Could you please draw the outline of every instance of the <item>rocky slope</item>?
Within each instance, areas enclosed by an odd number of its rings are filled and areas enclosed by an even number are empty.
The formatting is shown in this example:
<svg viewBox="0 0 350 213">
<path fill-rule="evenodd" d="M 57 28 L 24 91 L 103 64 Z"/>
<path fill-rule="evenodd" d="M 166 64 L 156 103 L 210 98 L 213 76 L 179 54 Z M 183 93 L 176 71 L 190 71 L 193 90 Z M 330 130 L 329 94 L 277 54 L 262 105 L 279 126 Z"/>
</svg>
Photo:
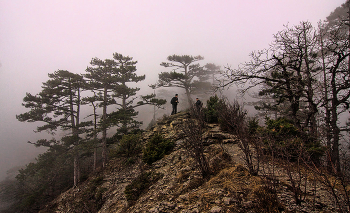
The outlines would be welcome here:
<svg viewBox="0 0 350 213">
<path fill-rule="evenodd" d="M 317 203 L 315 194 L 300 205 L 296 205 L 289 187 L 288 177 L 276 169 L 280 184 L 276 193 L 266 186 L 264 179 L 258 176 L 252 176 L 244 166 L 242 158 L 242 153 L 238 146 L 237 141 L 233 135 L 221 132 L 219 126 L 214 124 L 208 125 L 207 130 L 203 136 L 207 139 L 206 153 L 212 174 L 209 178 L 203 179 L 194 161 L 182 146 L 183 137 L 179 132 L 177 127 L 189 118 L 187 113 L 180 113 L 163 119 L 150 130 L 144 133 L 142 141 L 147 141 L 155 134 L 159 132 L 164 136 L 175 141 L 176 145 L 173 152 L 151 165 L 146 165 L 139 160 L 132 164 L 126 163 L 125 159 L 112 159 L 107 168 L 91 175 L 89 179 L 75 188 L 68 190 L 47 206 L 41 213 L 62 212 L 97 212 L 101 213 L 120 212 L 180 212 L 184 213 L 207 212 L 213 213 L 220 212 L 334 212 L 332 201 L 322 186 L 316 184 L 309 190 L 318 190 Z M 128 202 L 125 196 L 125 187 L 141 174 L 146 172 L 150 172 L 158 177 L 136 201 Z"/>
</svg>

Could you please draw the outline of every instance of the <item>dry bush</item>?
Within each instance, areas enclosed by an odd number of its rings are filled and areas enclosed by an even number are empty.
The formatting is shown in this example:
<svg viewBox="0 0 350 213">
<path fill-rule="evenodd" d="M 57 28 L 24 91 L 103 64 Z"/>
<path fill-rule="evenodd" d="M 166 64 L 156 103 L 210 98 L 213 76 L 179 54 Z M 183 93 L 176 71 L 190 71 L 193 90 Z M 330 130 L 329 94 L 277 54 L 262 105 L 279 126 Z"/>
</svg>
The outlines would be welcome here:
<svg viewBox="0 0 350 213">
<path fill-rule="evenodd" d="M 231 104 L 226 101 L 222 101 L 221 108 L 219 115 L 219 121 L 221 129 L 237 136 L 239 140 L 239 146 L 244 154 L 244 160 L 249 170 L 252 175 L 258 175 L 260 163 L 261 155 L 261 142 L 260 138 L 256 134 L 256 130 L 257 120 L 251 120 L 250 122 L 247 116 L 247 112 L 236 100 Z"/>
<path fill-rule="evenodd" d="M 337 175 L 333 175 L 336 173 L 336 168 L 334 164 L 330 164 L 334 172 L 328 172 L 329 167 L 325 166 L 321 167 L 315 164 L 307 164 L 308 168 L 313 174 L 314 179 L 318 182 L 321 183 L 334 200 L 335 206 L 338 212 L 350 212 L 350 201 L 349 197 L 350 193 L 350 177 L 348 176 L 346 171 L 349 170 L 349 161 L 345 161 L 343 164 L 342 173 L 337 173 Z M 346 160 L 350 160 L 347 157 Z M 323 164 L 326 165 L 326 163 Z"/>
<path fill-rule="evenodd" d="M 210 173 L 211 173 L 210 170 L 208 160 L 204 153 L 205 151 L 205 142 L 202 136 L 204 131 L 204 125 L 205 125 L 204 121 L 201 117 L 197 117 L 197 119 L 195 118 L 190 118 L 183 122 L 184 125 L 180 126 L 179 129 L 184 135 L 185 137 L 184 136 L 183 146 L 190 156 L 196 161 L 198 168 L 199 168 L 203 178 L 209 177 Z"/>
<path fill-rule="evenodd" d="M 255 200 L 255 204 L 254 209 L 253 207 L 254 212 L 265 213 L 271 213 L 286 212 L 284 206 L 280 203 L 278 199 L 277 192 L 273 189 L 267 186 L 262 186 L 255 190 L 254 193 Z"/>
</svg>

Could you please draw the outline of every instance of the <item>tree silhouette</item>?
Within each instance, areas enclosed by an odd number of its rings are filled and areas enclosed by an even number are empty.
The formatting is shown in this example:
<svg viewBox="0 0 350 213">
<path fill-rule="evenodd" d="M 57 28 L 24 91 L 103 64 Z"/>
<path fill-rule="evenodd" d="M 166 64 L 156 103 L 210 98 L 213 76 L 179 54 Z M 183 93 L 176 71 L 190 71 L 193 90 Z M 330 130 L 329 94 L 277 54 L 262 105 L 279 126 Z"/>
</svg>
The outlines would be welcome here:
<svg viewBox="0 0 350 213">
<path fill-rule="evenodd" d="M 31 110 L 16 116 L 17 119 L 22 122 L 42 122 L 45 124 L 37 127 L 37 132 L 46 131 L 53 134 L 58 130 L 70 130 L 70 133 L 62 139 L 66 147 L 73 148 L 74 156 L 74 186 L 78 183 L 80 178 L 79 157 L 79 151 L 78 147 L 80 142 L 79 134 L 83 133 L 82 128 L 86 123 L 81 123 L 80 120 L 81 92 L 84 87 L 85 82 L 82 76 L 78 74 L 75 74 L 65 70 L 58 70 L 52 74 L 48 74 L 50 79 L 46 82 L 43 83 L 42 91 L 36 95 L 32 95 L 28 92 L 22 101 L 24 101 L 23 106 Z M 51 140 L 41 139 L 34 143 L 37 146 L 41 146 L 52 147 L 57 144 L 55 140 Z"/>
</svg>

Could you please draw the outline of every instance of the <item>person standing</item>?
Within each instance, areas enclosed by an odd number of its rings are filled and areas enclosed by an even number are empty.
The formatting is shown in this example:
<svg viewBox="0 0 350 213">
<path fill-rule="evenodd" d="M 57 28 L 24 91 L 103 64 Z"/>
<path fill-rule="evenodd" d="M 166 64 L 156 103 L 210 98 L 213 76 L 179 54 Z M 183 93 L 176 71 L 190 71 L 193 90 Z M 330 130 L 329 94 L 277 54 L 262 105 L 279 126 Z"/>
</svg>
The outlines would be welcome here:
<svg viewBox="0 0 350 213">
<path fill-rule="evenodd" d="M 198 99 L 200 98 L 196 98 L 196 102 L 195 105 L 197 112 L 200 112 L 203 105 L 203 103 Z"/>
<path fill-rule="evenodd" d="M 178 94 L 174 94 L 176 95 L 171 99 L 172 108 L 172 112 L 171 115 L 178 113 L 177 112 L 177 106 L 179 102 L 178 101 Z"/>
</svg>

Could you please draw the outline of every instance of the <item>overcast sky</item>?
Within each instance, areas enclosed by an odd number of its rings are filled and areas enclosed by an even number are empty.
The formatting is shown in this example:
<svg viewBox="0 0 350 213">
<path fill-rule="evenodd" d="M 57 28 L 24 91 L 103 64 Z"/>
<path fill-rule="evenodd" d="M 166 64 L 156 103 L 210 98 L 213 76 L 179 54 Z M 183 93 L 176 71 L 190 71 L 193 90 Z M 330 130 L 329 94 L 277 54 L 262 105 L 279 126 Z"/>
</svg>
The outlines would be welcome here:
<svg viewBox="0 0 350 213">
<path fill-rule="evenodd" d="M 262 49 L 272 41 L 272 35 L 283 29 L 283 25 L 295 25 L 302 21 L 309 21 L 316 25 L 319 20 L 324 20 L 334 9 L 342 4 L 346 0 L 171 0 L 32 0 L 0 0 L 0 165 L 0 179 L 9 168 L 30 160 L 37 150 L 32 145 L 25 143 L 29 140 L 36 141 L 41 136 L 33 134 L 36 124 L 21 123 L 16 120 L 15 115 L 27 111 L 21 104 L 26 92 L 35 94 L 41 90 L 42 82 L 48 80 L 47 74 L 59 69 L 68 70 L 75 73 L 83 73 L 93 57 L 104 59 L 112 57 L 112 53 L 116 52 L 133 57 L 137 62 L 138 74 L 146 74 L 146 81 L 139 85 L 146 87 L 156 81 L 158 73 L 165 70 L 159 65 L 169 55 L 176 54 L 201 55 L 205 57 L 204 63 L 211 62 L 223 66 L 228 64 L 234 67 L 246 60 L 250 51 Z"/>
</svg>

